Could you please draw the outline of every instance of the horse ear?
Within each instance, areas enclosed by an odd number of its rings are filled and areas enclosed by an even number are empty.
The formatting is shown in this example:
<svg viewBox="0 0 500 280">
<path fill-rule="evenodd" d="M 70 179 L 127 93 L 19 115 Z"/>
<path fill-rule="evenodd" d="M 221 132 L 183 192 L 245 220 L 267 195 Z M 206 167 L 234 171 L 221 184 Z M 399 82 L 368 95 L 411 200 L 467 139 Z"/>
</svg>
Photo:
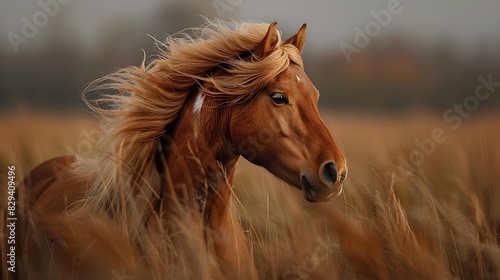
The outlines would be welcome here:
<svg viewBox="0 0 500 280">
<path fill-rule="evenodd" d="M 304 23 L 296 34 L 285 41 L 283 44 L 291 44 L 293 45 L 301 52 L 305 42 L 306 36 L 306 31 L 307 25 Z"/>
<path fill-rule="evenodd" d="M 274 49 L 278 42 L 278 37 L 276 25 L 277 25 L 277 22 L 274 22 L 270 24 L 267 32 L 263 39 L 256 48 L 253 53 L 258 57 L 263 58 L 267 57 Z"/>
</svg>

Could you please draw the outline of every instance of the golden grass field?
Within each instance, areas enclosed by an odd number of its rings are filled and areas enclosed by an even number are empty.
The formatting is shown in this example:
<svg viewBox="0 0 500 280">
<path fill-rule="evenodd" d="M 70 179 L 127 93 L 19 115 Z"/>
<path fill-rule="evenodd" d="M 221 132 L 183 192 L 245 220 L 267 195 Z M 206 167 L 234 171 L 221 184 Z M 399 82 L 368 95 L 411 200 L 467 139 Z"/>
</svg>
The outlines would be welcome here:
<svg viewBox="0 0 500 280">
<path fill-rule="evenodd" d="M 288 186 L 263 169 L 241 160 L 238 166 L 234 183 L 235 192 L 239 201 L 235 206 L 252 248 L 253 257 L 261 279 L 500 279 L 500 249 L 498 245 L 500 224 L 500 193 L 500 115 L 496 113 L 475 113 L 455 131 L 437 115 L 426 112 L 415 113 L 395 117 L 364 114 L 326 113 L 324 119 L 348 161 L 349 173 L 343 194 L 327 203 L 312 204 L 305 201 L 300 192 Z M 17 169 L 17 180 L 42 161 L 58 155 L 81 152 L 92 147 L 97 132 L 94 120 L 81 116 L 40 114 L 23 112 L 0 118 L 0 153 L 2 210 L 5 206 L 6 188 L 6 165 L 15 165 Z M 399 165 L 402 159 L 408 160 L 409 155 L 420 147 L 415 143 L 431 137 L 435 128 L 443 129 L 447 140 L 435 145 L 418 166 Z M 189 275 L 174 270 L 202 270 L 194 262 L 185 264 L 183 268 L 169 267 L 173 272 L 167 275 Z M 3 260 L 2 265 L 2 279 L 9 277 Z M 5 217 L 2 215 L 2 236 L 6 237 L 4 230 Z M 2 240 L 2 261 L 6 255 Z M 210 275 L 205 275 L 200 279 L 211 279 Z M 197 254 L 197 258 L 204 259 L 203 254 Z"/>
</svg>

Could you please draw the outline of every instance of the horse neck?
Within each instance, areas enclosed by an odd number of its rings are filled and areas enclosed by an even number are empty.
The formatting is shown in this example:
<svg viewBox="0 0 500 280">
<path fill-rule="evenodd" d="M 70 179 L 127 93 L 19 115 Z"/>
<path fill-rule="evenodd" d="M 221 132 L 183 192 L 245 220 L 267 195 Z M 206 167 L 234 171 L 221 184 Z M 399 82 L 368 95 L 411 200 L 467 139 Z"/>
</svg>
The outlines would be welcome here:
<svg viewBox="0 0 500 280">
<path fill-rule="evenodd" d="M 183 197 L 180 201 L 184 202 L 187 194 L 187 205 L 190 209 L 197 208 L 200 212 L 204 221 L 207 246 L 213 250 L 224 265 L 225 269 L 243 277 L 255 277 L 256 275 L 251 256 L 246 246 L 244 233 L 241 226 L 233 216 L 230 209 L 232 192 L 232 184 L 236 163 L 239 157 L 233 144 L 228 129 L 231 107 L 221 106 L 217 102 L 206 97 L 200 110 L 193 110 L 199 96 L 195 95 L 188 99 L 171 134 L 170 149 L 167 158 L 167 165 L 176 195 Z M 238 252 L 237 257 L 234 252 Z"/>
<path fill-rule="evenodd" d="M 216 101 L 207 97 L 200 99 L 199 93 L 189 98 L 180 114 L 175 126 L 172 128 L 167 159 L 167 166 L 176 192 L 187 193 L 189 202 L 194 204 L 209 218 L 211 211 L 227 212 L 230 199 L 232 182 L 236 163 L 239 157 L 231 141 L 228 129 L 230 107 L 220 106 Z M 186 196 L 181 199 L 186 201 Z"/>
</svg>

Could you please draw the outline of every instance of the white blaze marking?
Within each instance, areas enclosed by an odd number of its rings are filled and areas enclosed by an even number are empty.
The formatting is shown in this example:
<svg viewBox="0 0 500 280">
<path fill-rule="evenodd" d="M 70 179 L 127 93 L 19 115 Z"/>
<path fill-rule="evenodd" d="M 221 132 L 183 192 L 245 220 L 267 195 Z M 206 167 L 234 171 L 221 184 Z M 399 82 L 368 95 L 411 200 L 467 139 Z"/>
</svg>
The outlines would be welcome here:
<svg viewBox="0 0 500 280">
<path fill-rule="evenodd" d="M 196 98 L 195 102 L 193 106 L 193 113 L 195 113 L 195 114 L 200 112 L 203 105 L 204 97 L 204 95 L 200 93 Z"/>
<path fill-rule="evenodd" d="M 300 75 L 296 75 L 296 78 L 299 83 L 301 80 L 299 76 Z"/>
</svg>

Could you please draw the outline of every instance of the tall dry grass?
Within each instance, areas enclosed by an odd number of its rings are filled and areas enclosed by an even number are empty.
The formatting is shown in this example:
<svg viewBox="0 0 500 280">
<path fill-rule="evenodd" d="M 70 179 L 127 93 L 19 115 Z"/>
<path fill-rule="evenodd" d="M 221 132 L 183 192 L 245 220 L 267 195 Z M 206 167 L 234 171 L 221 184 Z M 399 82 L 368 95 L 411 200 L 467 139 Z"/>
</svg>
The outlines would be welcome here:
<svg viewBox="0 0 500 280">
<path fill-rule="evenodd" d="M 325 120 L 348 160 L 349 172 L 344 194 L 328 203 L 311 204 L 305 201 L 301 194 L 262 169 L 242 160 L 239 165 L 234 183 L 235 189 L 234 209 L 245 231 L 260 279 L 500 279 L 500 251 L 498 237 L 500 210 L 497 206 L 500 183 L 500 152 L 496 145 L 500 142 L 499 115 L 476 113 L 455 130 L 435 114 L 419 112 L 405 116 L 391 117 L 368 115 L 326 115 Z M 103 246 L 121 256 L 119 263 L 140 279 L 219 279 L 225 275 L 212 256 L 202 250 L 203 240 L 195 218 L 174 208 L 179 214 L 168 221 L 170 229 L 154 240 L 147 240 L 157 249 L 140 254 L 147 255 L 145 267 L 136 267 L 135 259 L 145 260 L 120 237 L 119 227 L 98 219 L 87 225 L 86 232 L 98 235 Z M 19 178 L 37 164 L 51 157 L 86 148 L 96 131 L 92 121 L 86 119 L 37 115 L 19 115 L 0 120 L 2 150 L 0 154 L 1 173 L 0 184 L 6 186 L 5 165 L 16 164 Z M 442 128 L 448 139 L 443 143 L 435 143 L 435 150 L 425 157 L 422 164 L 410 166 L 400 165 L 401 159 L 406 159 L 418 147 L 417 143 L 429 138 L 434 128 Z M 6 242 L 2 239 L 2 280 L 12 276 L 6 270 Z M 5 217 L 1 216 L 0 226 L 5 239 Z M 2 186 L 1 194 L 4 209 L 6 188 Z M 44 279 L 43 275 L 28 274 L 33 279 Z M 94 256 L 105 260 L 106 256 Z M 164 227 L 160 221 L 157 226 Z"/>
</svg>

